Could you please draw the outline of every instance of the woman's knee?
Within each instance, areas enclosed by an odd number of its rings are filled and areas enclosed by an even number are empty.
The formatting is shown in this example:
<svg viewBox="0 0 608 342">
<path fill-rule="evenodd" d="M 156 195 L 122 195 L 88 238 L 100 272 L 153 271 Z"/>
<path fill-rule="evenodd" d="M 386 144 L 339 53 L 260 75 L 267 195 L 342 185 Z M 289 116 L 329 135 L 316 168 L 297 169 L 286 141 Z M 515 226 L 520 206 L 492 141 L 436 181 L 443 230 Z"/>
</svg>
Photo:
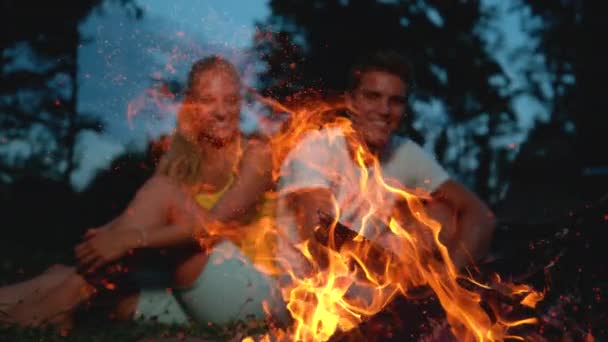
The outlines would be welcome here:
<svg viewBox="0 0 608 342">
<path fill-rule="evenodd" d="M 156 175 L 150 179 L 138 191 L 133 201 L 132 205 L 139 208 L 139 215 L 156 217 L 160 212 L 165 214 L 161 215 L 165 219 L 164 215 L 170 211 L 175 207 L 179 207 L 183 198 L 187 198 L 187 196 L 181 188 L 172 180 L 165 176 L 160 176 Z"/>
<path fill-rule="evenodd" d="M 63 274 L 67 275 L 72 273 L 76 273 L 76 269 L 75 267 L 62 264 L 54 264 L 52 265 L 46 269 L 45 273 L 59 274 Z"/>
<path fill-rule="evenodd" d="M 134 293 L 123 297 L 118 300 L 116 307 L 111 314 L 113 318 L 118 320 L 125 321 L 132 320 L 136 314 L 137 306 L 139 299 L 139 293 Z"/>
<path fill-rule="evenodd" d="M 176 264 L 175 271 L 173 277 L 173 283 L 178 287 L 188 287 L 192 285 L 203 271 L 209 259 L 209 253 L 203 252 L 199 252 L 201 253 L 196 253 Z"/>
<path fill-rule="evenodd" d="M 178 195 L 183 195 L 183 190 L 175 181 L 170 178 L 166 176 L 156 175 L 149 180 L 140 190 L 140 192 L 148 194 L 160 195 L 164 199 L 169 199 Z"/>
</svg>

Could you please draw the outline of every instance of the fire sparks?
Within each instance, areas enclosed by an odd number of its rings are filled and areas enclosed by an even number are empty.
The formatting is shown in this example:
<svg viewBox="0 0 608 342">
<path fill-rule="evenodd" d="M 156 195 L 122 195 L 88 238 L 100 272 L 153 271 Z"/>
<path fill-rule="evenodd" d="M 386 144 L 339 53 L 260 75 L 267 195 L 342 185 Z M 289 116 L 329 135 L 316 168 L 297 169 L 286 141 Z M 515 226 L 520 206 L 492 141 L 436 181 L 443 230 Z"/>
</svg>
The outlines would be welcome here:
<svg viewBox="0 0 608 342">
<path fill-rule="evenodd" d="M 430 195 L 419 189 L 409 189 L 384 176 L 378 158 L 366 148 L 346 118 L 330 114 L 343 107 L 338 103 L 307 102 L 295 110 L 270 99 L 257 98 L 279 112 L 289 113 L 289 121 L 270 139 L 273 161 L 273 176 L 276 181 L 283 176 L 281 166 L 306 135 L 312 132 L 315 139 L 331 143 L 344 138 L 356 166 L 354 170 L 344 170 L 338 165 L 307 165 L 330 180 L 339 178 L 348 192 L 352 208 L 343 208 L 334 197 L 319 217 L 321 223 L 315 227 L 312 236 L 289 246 L 285 242 L 289 224 L 279 215 L 267 216 L 238 233 L 216 222 L 206 225 L 207 236 L 199 241 L 207 247 L 224 237 L 235 241 L 261 271 L 278 280 L 282 297 L 294 322 L 288 329 L 271 327 L 270 334 L 257 338 L 263 340 L 326 341 L 337 334 L 349 332 L 385 308 L 395 296 L 413 297 L 421 291 L 436 296 L 444 311 L 452 333 L 458 341 L 500 341 L 506 339 L 524 339 L 511 333 L 511 328 L 538 323 L 535 317 L 507 318 L 499 305 L 485 302 L 484 292 L 494 292 L 523 307 L 534 308 L 545 296 L 528 285 L 507 283 L 496 276 L 488 284 L 461 274 L 450 257 L 450 252 L 440 238 L 442 226 L 425 208 L 424 200 L 430 199 Z M 172 94 L 162 88 L 149 95 L 159 108 L 166 99 L 174 100 Z M 143 98 L 129 104 L 129 122 L 145 105 Z M 346 224 L 340 220 L 343 211 L 349 211 L 354 220 Z M 277 201 L 283 200 L 280 194 L 270 193 L 266 196 Z M 263 310 L 270 316 L 274 310 L 265 302 Z M 296 232 L 307 228 L 296 226 Z"/>
<path fill-rule="evenodd" d="M 130 128 L 134 129 L 134 121 L 137 116 L 152 105 L 152 111 L 158 115 L 166 115 L 169 113 L 174 113 L 177 105 L 174 101 L 175 100 L 175 96 L 168 88 L 165 84 L 161 84 L 156 87 L 147 89 L 134 99 L 128 103 L 126 117 Z"/>
<path fill-rule="evenodd" d="M 362 199 L 362 203 L 357 209 L 357 221 L 351 227 L 361 227 L 346 239 L 338 236 L 338 231 L 346 229 L 339 220 L 341 208 L 335 200 L 328 210 L 336 213 L 325 226 L 317 226 L 314 232 L 327 237 L 323 245 L 316 239 L 305 240 L 295 246 L 299 258 L 303 258 L 308 266 L 303 273 L 293 253 L 282 253 L 275 243 L 284 234 L 280 217 L 273 221 L 265 220 L 260 231 L 267 236 L 275 235 L 278 239 L 267 239 L 267 245 L 256 245 L 258 249 L 278 251 L 274 261 L 279 267 L 270 274 L 288 274 L 289 280 L 281 289 L 294 323 L 288 330 L 275 330 L 260 340 L 271 340 L 270 335 L 279 340 L 310 341 L 327 341 L 338 332 L 348 332 L 384 308 L 397 295 L 409 296 L 420 288 L 427 288 L 436 296 L 445 311 L 452 334 L 460 341 L 493 341 L 522 338 L 509 334 L 510 328 L 537 323 L 536 318 L 531 317 L 512 320 L 503 317 L 498 306 L 491 306 L 491 313 L 483 305 L 482 291 L 495 291 L 512 298 L 518 298 L 521 305 L 533 308 L 544 296 L 528 285 L 517 285 L 504 282 L 497 275 L 489 286 L 461 275 L 452 262 L 448 249 L 440 240 L 441 224 L 426 213 L 422 199 L 429 199 L 429 194 L 397 185 L 384 178 L 378 159 L 359 141 L 348 120 L 327 114 L 338 107 L 326 103 L 307 105 L 298 110 L 291 110 L 276 102 L 264 100 L 278 110 L 290 113 L 290 119 L 282 131 L 274 136 L 271 142 L 275 166 L 274 173 L 275 179 L 282 176 L 280 167 L 288 154 L 306 134 L 322 127 L 338 128 L 318 137 L 329 142 L 339 138 L 333 132 L 342 132 L 348 141 L 358 167 L 357 172 L 340 175 L 354 194 Z M 336 170 L 330 165 L 310 165 L 328 177 L 334 177 Z M 403 214 L 387 208 L 393 208 L 395 201 L 405 203 L 404 208 L 411 214 L 410 221 L 404 219 Z M 461 286 L 460 279 L 467 279 L 474 288 Z M 263 253 L 267 262 L 268 253 Z"/>
</svg>

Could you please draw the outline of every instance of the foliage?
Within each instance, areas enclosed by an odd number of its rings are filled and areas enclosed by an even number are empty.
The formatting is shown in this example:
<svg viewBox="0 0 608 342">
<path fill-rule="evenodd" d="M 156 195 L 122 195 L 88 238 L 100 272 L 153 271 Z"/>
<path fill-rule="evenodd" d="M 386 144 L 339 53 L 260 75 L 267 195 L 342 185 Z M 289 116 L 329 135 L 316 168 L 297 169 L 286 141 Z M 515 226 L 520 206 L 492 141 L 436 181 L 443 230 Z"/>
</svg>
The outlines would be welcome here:
<svg viewBox="0 0 608 342">
<path fill-rule="evenodd" d="M 349 67 L 359 55 L 378 49 L 392 49 L 408 56 L 414 67 L 416 81 L 413 98 L 418 102 L 440 101 L 449 119 L 439 127 L 422 127 L 426 131 L 439 131 L 435 147 L 440 159 L 485 197 L 490 197 L 491 189 L 490 177 L 494 177 L 493 185 L 506 181 L 503 171 L 508 155 L 490 145 L 493 138 L 516 133 L 514 114 L 509 102 L 513 94 L 505 92 L 509 78 L 486 47 L 481 33 L 492 29 L 484 24 L 493 18 L 491 13 L 483 11 L 479 1 L 323 1 L 270 1 L 273 15 L 261 26 L 267 28 L 256 35 L 256 49 L 269 66 L 262 79 L 266 92 L 272 96 L 283 97 L 299 90 L 313 87 L 331 96 L 344 89 Z M 405 124 L 413 124 L 410 116 Z M 426 116 L 421 111 L 413 115 Z"/>
<path fill-rule="evenodd" d="M 3 33 L 0 39 L 0 48 L 3 52 L 0 56 L 0 169 L 0 180 L 11 182 L 22 175 L 38 175 L 67 182 L 78 161 L 75 151 L 76 140 L 79 133 L 85 130 L 99 131 L 102 123 L 83 113 L 78 112 L 78 50 L 86 42 L 79 32 L 79 25 L 93 11 L 102 9 L 103 0 L 41 2 L 37 1 L 5 1 L 1 2 L 0 29 Z M 112 0 L 120 3 L 135 17 L 141 16 L 141 10 L 129 0 Z"/>
</svg>

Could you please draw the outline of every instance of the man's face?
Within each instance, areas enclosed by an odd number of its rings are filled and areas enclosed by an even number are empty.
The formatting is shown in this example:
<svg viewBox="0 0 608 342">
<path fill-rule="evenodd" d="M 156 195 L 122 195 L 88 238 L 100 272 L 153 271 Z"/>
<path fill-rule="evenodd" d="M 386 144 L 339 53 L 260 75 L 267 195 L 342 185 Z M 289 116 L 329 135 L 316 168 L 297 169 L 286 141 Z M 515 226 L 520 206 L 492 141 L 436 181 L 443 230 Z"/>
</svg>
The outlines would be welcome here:
<svg viewBox="0 0 608 342">
<path fill-rule="evenodd" d="M 406 104 L 406 86 L 402 80 L 396 75 L 382 71 L 367 71 L 361 75 L 358 87 L 346 95 L 346 102 L 350 112 L 354 129 L 358 131 L 370 149 L 381 150 L 387 143 L 391 134 L 398 128 L 400 121 L 405 112 Z"/>
</svg>

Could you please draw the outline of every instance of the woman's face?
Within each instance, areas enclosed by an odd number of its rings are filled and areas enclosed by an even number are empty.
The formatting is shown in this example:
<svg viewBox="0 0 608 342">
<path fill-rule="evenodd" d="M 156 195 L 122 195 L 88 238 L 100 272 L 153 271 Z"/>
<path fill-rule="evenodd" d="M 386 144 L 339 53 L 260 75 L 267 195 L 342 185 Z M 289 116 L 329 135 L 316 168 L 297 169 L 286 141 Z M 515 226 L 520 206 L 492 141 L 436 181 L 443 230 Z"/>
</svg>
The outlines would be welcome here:
<svg viewBox="0 0 608 342">
<path fill-rule="evenodd" d="M 240 81 L 237 76 L 230 72 L 221 68 L 212 68 L 212 69 L 204 71 L 196 78 L 196 82 L 192 87 L 187 103 L 189 110 L 191 127 L 194 137 L 199 143 L 210 142 L 215 145 L 223 145 L 233 139 L 239 132 L 239 125 L 241 101 L 240 88 Z"/>
</svg>

